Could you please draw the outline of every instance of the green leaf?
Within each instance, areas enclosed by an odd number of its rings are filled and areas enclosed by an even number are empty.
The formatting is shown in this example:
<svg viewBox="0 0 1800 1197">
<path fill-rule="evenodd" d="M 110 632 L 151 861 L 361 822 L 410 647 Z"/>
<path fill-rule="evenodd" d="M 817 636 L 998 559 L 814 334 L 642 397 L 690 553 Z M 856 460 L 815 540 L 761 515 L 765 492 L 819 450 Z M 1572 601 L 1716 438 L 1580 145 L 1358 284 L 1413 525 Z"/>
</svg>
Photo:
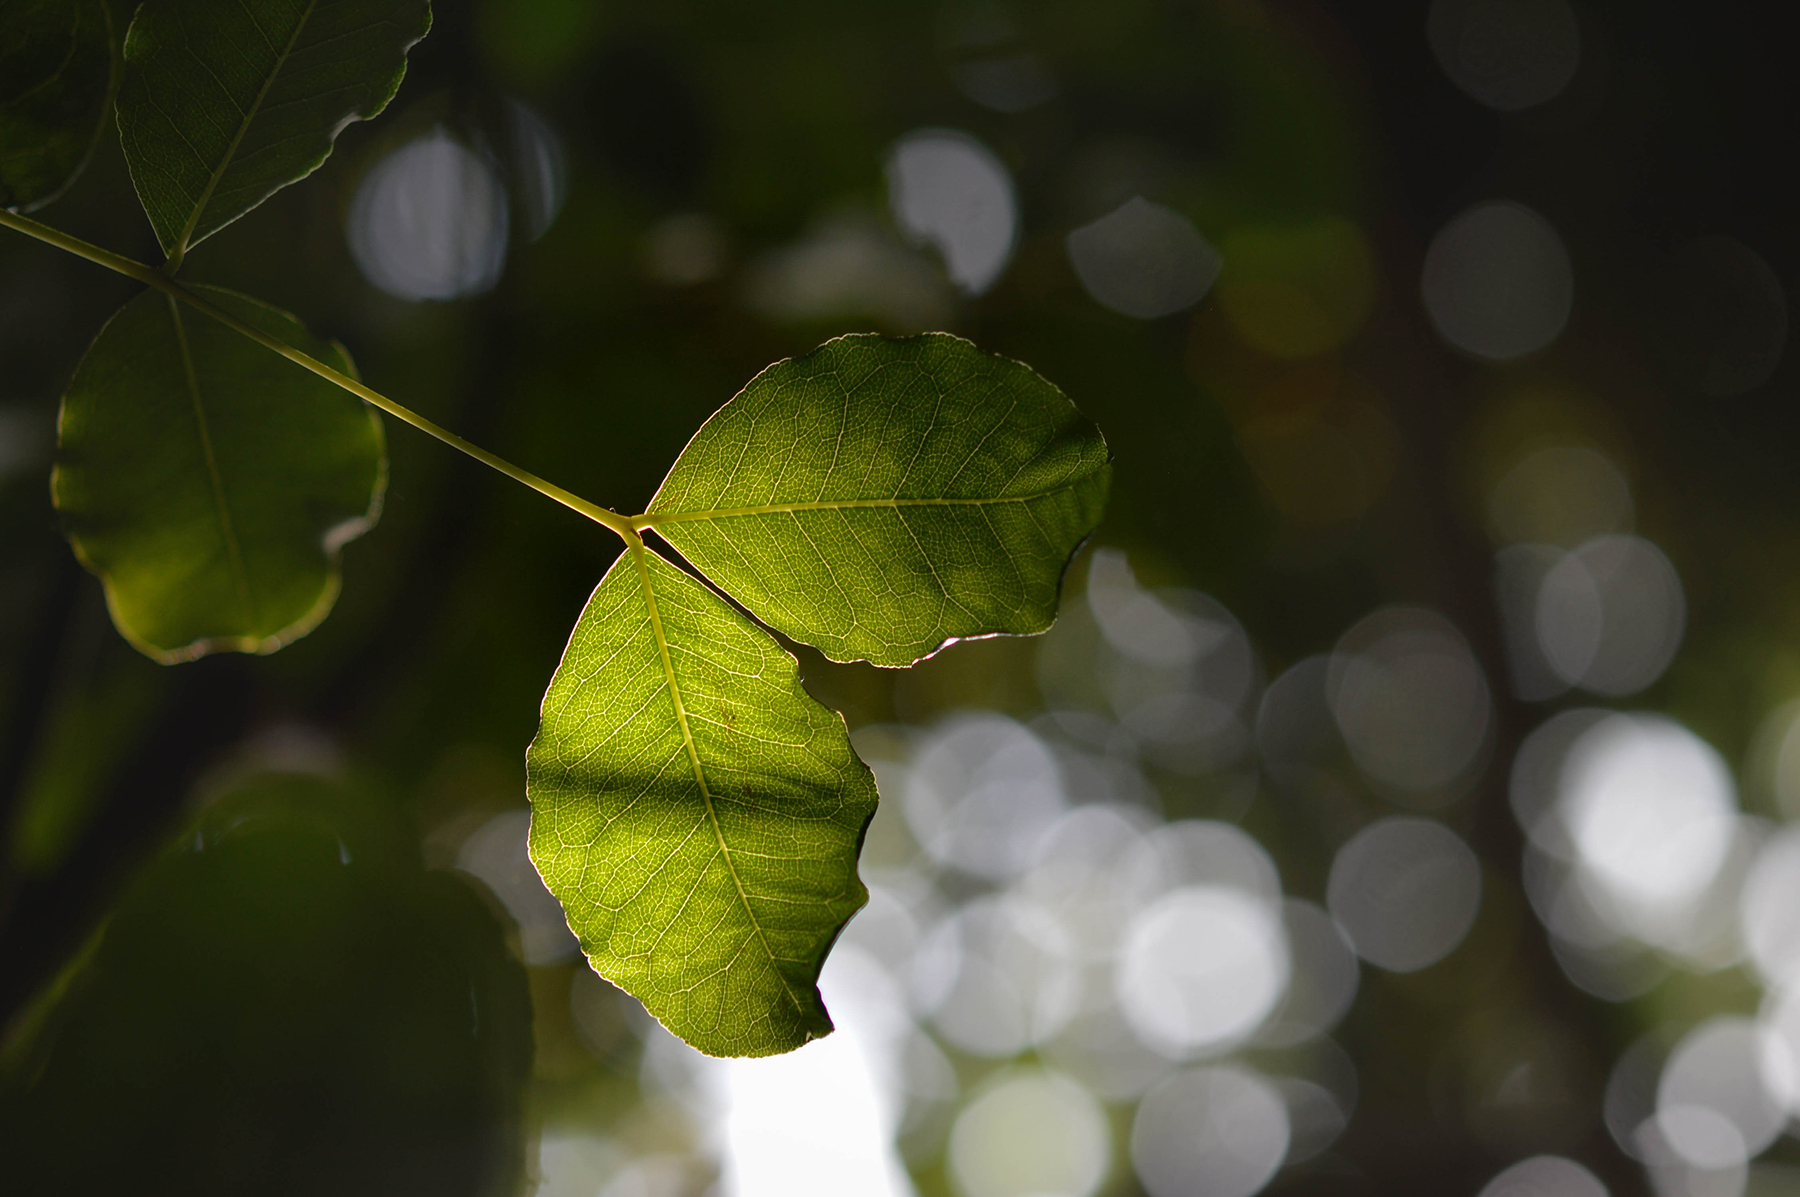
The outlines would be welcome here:
<svg viewBox="0 0 1800 1197">
<path fill-rule="evenodd" d="M 647 524 L 760 620 L 840 661 L 863 658 L 883 666 L 909 665 L 955 638 L 1043 631 L 1054 619 L 1060 577 L 1072 553 L 1102 515 L 1110 478 L 1107 447 L 1099 432 L 1057 388 L 1020 363 L 984 353 L 958 337 L 937 333 L 897 341 L 862 334 L 837 338 L 808 355 L 770 366 L 700 428 L 649 505 Z"/>
<path fill-rule="evenodd" d="M 110 17 L 104 0 L 0 0 L 0 206 L 28 212 L 55 199 L 79 174 L 98 138 L 111 88 L 113 59 Z"/>
<path fill-rule="evenodd" d="M 106 325 L 80 364 L 63 399 L 52 494 L 77 555 L 102 579 L 115 625 L 133 645 L 164 664 L 190 660 L 212 650 L 270 653 L 314 628 L 329 610 L 339 589 L 338 548 L 373 526 L 385 478 L 382 428 L 375 412 L 353 396 L 212 320 L 192 313 L 163 292 L 148 291 L 127 304 Z M 355 369 L 342 346 L 313 337 L 292 316 L 226 290 L 201 286 L 195 290 L 234 316 L 350 375 Z"/>
<path fill-rule="evenodd" d="M 428 0 L 145 0 L 127 31 L 118 112 L 121 140 L 136 189 L 165 252 L 177 263 L 188 249 L 322 164 L 346 124 L 378 115 L 396 92 L 405 73 L 407 52 L 430 28 Z"/>
<path fill-rule="evenodd" d="M 637 542 L 618 559 L 591 596 L 544 700 L 541 727 L 527 757 L 532 856 L 597 971 L 639 999 L 670 1030 L 708 1054 L 756 1056 L 788 1051 L 833 1029 L 815 985 L 825 955 L 843 925 L 867 898 L 854 864 L 877 798 L 873 776 L 852 750 L 842 718 L 819 705 L 801 689 L 795 659 L 711 591 Z"/>
</svg>

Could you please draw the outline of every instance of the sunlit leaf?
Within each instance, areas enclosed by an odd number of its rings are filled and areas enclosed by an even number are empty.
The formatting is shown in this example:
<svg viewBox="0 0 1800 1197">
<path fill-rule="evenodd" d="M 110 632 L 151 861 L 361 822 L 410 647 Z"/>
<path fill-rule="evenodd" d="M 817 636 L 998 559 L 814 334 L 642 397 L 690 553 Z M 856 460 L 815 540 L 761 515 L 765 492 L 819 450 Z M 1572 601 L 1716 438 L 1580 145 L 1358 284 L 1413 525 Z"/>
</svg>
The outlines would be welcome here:
<svg viewBox="0 0 1800 1197">
<path fill-rule="evenodd" d="M 851 748 L 844 722 L 802 691 L 794 658 L 710 590 L 639 544 L 623 553 L 590 597 L 543 703 L 542 725 L 528 755 L 532 856 L 597 970 L 637 998 L 670 1029 L 701 1050 L 716 1055 L 765 1055 L 789 1050 L 832 1030 L 815 984 L 824 956 L 844 923 L 867 898 L 854 863 L 877 797 L 873 777 Z"/>
<path fill-rule="evenodd" d="M 127 30 L 118 111 L 121 139 L 135 186 L 164 251 L 174 258 L 320 165 L 346 124 L 378 115 L 395 93 L 405 73 L 407 50 L 425 35 L 431 22 L 428 0 L 145 0 Z"/>
<path fill-rule="evenodd" d="M 956 637 L 1043 631 L 1053 620 L 1061 574 L 1072 552 L 1100 519 L 1110 480 L 1107 447 L 1099 432 L 1059 390 L 1022 364 L 991 355 L 947 333 L 900 340 L 850 335 L 765 370 L 702 427 L 680 457 L 649 507 L 650 525 L 702 572 L 761 620 L 837 660 L 864 658 L 881 665 L 908 665 Z"/>
<path fill-rule="evenodd" d="M 80 173 L 99 135 L 109 95 L 113 60 L 110 17 L 104 0 L 0 0 L 0 206 L 29 211 L 54 199 Z"/>
<path fill-rule="evenodd" d="M 385 473 L 382 429 L 375 413 L 350 394 L 155 290 L 128 303 L 107 324 L 80 364 L 63 399 L 52 491 L 65 531 L 84 563 L 102 579 L 115 625 L 134 645 L 161 662 L 177 662 L 218 650 L 270 652 L 311 630 L 327 613 L 339 589 L 338 549 L 374 523 Z M 354 369 L 343 347 L 314 338 L 293 317 L 244 297 L 214 288 L 196 288 L 220 308 L 348 374 Z"/>
</svg>

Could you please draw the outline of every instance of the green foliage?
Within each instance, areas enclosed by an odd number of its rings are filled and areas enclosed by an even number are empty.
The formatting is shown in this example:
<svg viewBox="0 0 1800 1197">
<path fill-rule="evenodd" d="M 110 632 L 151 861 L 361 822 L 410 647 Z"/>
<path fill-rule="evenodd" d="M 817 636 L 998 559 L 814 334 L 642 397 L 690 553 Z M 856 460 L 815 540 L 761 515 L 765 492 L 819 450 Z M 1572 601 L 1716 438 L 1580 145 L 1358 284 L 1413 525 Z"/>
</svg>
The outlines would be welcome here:
<svg viewBox="0 0 1800 1197">
<path fill-rule="evenodd" d="M 762 1055 L 789 1050 L 831 1030 L 815 984 L 828 947 L 866 897 L 854 864 L 876 797 L 872 776 L 851 749 L 844 724 L 802 691 L 793 658 L 713 593 L 645 548 L 635 534 L 586 607 L 544 703 L 542 727 L 528 757 L 533 857 L 598 971 L 638 998 L 676 1034 L 711 1055 Z M 962 338 L 937 333 L 903 340 L 851 335 L 766 370 L 700 429 L 637 524 L 657 530 L 713 582 L 771 625 L 842 660 L 862 655 L 882 665 L 909 665 L 955 636 L 1040 632 L 1052 621 L 1062 569 L 1100 517 L 1110 473 L 1104 439 L 1059 391 L 1022 365 L 983 353 Z"/>
<path fill-rule="evenodd" d="M 393 1194 L 407 1192 L 499 1197 L 524 1155 L 518 1089 L 530 1066 L 529 1001 L 522 968 L 510 958 L 497 920 L 461 879 L 421 867 L 409 828 L 386 798 L 305 776 L 263 774 L 222 798 L 159 855 L 128 889 L 99 938 L 0 1065 L 0 1155 L 10 1192 L 110 1192 Z"/>
<path fill-rule="evenodd" d="M 261 0 L 253 4 L 221 4 L 211 0 L 148 0 L 138 10 L 126 35 L 118 111 L 121 139 L 135 186 L 166 255 L 178 263 L 187 250 L 322 164 L 344 125 L 379 114 L 394 95 L 405 73 L 406 53 L 430 28 L 427 0 Z"/>
<path fill-rule="evenodd" d="M 169 263 L 161 272 L 4 212 L 0 222 L 123 273 L 151 288 L 114 315 L 79 366 L 63 400 L 52 492 L 71 545 L 103 583 L 115 626 L 136 648 L 167 664 L 222 650 L 270 653 L 316 626 L 339 590 L 338 548 L 374 523 L 385 477 L 379 407 L 615 531 L 628 546 L 590 598 L 544 700 L 542 726 L 527 755 L 532 855 L 594 965 L 697 1048 L 725 1056 L 785 1052 L 832 1029 L 816 984 L 828 948 L 866 897 L 855 862 L 877 799 L 873 775 L 851 748 L 844 721 L 803 691 L 794 657 L 714 591 L 644 546 L 652 529 L 712 583 L 767 624 L 838 659 L 907 666 L 956 638 L 1042 631 L 1052 623 L 1063 568 L 1101 516 L 1111 479 L 1106 442 L 1061 392 L 1029 369 L 941 333 L 898 341 L 850 335 L 765 370 L 699 430 L 642 516 L 618 516 L 468 443 L 360 383 L 343 347 L 315 339 L 291 316 L 238 294 L 171 280 L 187 249 L 322 163 L 341 127 L 385 107 L 431 17 L 425 0 L 146 0 L 127 33 L 117 115 L 126 162 Z M 45 833 L 42 855 L 54 855 L 67 832 Z M 105 107 L 104 78 L 83 97 Z"/>
<path fill-rule="evenodd" d="M 28 211 L 51 201 L 67 187 L 87 160 L 103 126 L 114 61 L 110 18 L 105 0 L 0 0 L 0 207 Z"/>
<path fill-rule="evenodd" d="M 761 620 L 839 661 L 863 658 L 879 665 L 908 666 L 954 638 L 1044 631 L 1053 620 L 1062 568 L 1103 510 L 1110 476 L 1105 442 L 1062 393 L 1024 365 L 981 352 L 963 339 L 937 333 L 897 342 L 865 335 L 839 338 L 804 357 L 772 365 L 704 425 L 683 453 L 648 508 L 648 525 Z"/>
<path fill-rule="evenodd" d="M 855 872 L 856 855 L 877 799 L 873 774 L 853 753 L 843 721 L 804 693 L 793 657 L 704 586 L 639 544 L 620 556 L 588 601 L 544 701 L 542 726 L 528 753 L 532 855 L 597 970 L 635 996 L 673 1032 L 714 1055 L 766 1055 L 791 1049 L 832 1029 L 815 985 L 827 948 L 867 895 Z"/>
<path fill-rule="evenodd" d="M 71 545 L 103 582 L 115 624 L 129 641 L 157 660 L 170 664 L 221 649 L 269 653 L 315 627 L 330 609 L 339 587 L 338 549 L 373 524 L 384 481 L 383 436 L 378 416 L 359 400 L 159 292 L 141 294 L 111 319 L 79 366 L 64 398 L 52 491 Z M 230 292 L 202 287 L 194 290 L 251 325 L 349 374 L 355 371 L 343 347 L 316 339 L 288 314 Z"/>
</svg>

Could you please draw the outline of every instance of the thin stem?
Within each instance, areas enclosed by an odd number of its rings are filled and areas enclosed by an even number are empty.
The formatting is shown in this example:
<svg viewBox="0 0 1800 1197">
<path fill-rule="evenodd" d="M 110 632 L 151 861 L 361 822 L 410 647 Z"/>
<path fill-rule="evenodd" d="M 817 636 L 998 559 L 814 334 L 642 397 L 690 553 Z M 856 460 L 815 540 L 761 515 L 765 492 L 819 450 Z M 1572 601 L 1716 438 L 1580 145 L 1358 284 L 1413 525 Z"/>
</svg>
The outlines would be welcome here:
<svg viewBox="0 0 1800 1197">
<path fill-rule="evenodd" d="M 159 271 L 12 212 L 0 208 L 0 224 L 105 267 L 165 293 L 248 338 L 446 444 L 596 522 L 629 540 L 632 536 L 632 521 L 547 481 L 466 440 L 305 353 L 248 324 L 173 281 Z"/>
</svg>

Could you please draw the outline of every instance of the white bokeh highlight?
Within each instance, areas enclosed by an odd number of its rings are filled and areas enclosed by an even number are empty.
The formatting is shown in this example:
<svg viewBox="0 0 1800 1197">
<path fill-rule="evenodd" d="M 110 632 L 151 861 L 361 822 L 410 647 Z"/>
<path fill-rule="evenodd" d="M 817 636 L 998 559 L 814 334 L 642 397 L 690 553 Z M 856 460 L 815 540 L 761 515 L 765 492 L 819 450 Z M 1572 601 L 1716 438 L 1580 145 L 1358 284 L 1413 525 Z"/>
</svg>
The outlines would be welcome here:
<svg viewBox="0 0 1800 1197">
<path fill-rule="evenodd" d="M 509 229 L 508 193 L 495 164 L 440 128 L 397 149 L 378 161 L 359 184 L 352 203 L 347 229 L 350 251 L 361 271 L 373 286 L 404 300 L 448 300 L 490 290 L 498 280 L 505 263 Z"/>
</svg>

